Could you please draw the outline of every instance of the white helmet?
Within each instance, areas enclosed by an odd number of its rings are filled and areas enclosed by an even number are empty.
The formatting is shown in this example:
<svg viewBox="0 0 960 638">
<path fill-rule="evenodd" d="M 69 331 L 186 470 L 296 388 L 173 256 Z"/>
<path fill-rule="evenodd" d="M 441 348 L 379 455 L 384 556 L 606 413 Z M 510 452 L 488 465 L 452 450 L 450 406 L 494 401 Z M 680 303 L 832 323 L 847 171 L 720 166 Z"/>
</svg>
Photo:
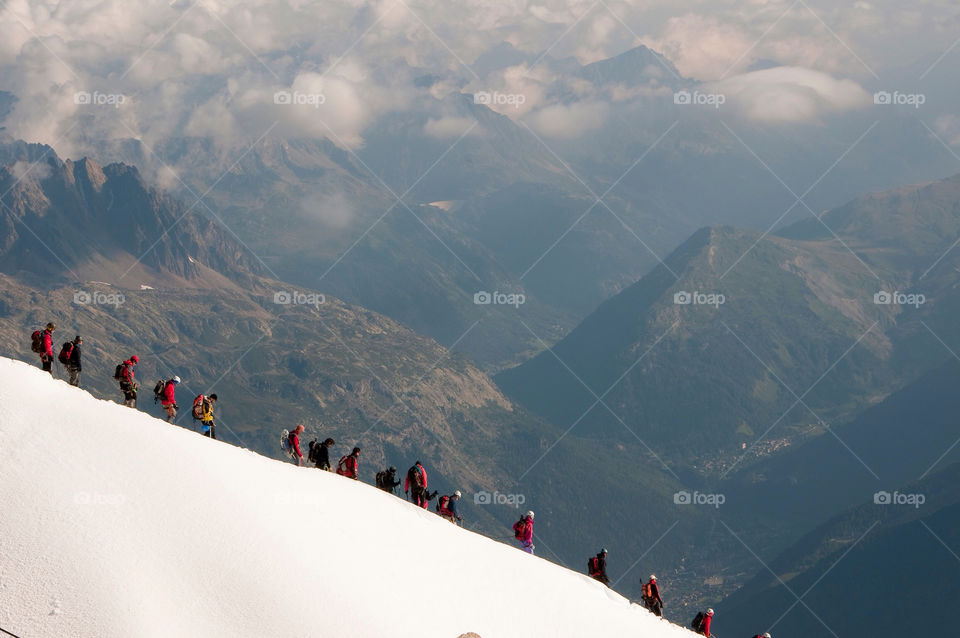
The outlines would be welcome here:
<svg viewBox="0 0 960 638">
<path fill-rule="evenodd" d="M 714 611 L 712 608 L 708 608 L 706 613 L 708 616 L 712 616 L 714 615 Z"/>
<path fill-rule="evenodd" d="M 178 384 L 182 381 L 181 380 L 179 376 L 174 376 L 172 380 L 174 382 L 172 383 Z"/>
<path fill-rule="evenodd" d="M 766 632 L 763 634 L 764 638 L 771 638 L 771 636 L 769 632 Z"/>
<path fill-rule="evenodd" d="M 530 518 L 533 519 L 534 517 L 534 513 L 532 510 L 526 512 L 525 516 Z"/>
<path fill-rule="evenodd" d="M 657 577 L 653 574 L 652 573 L 649 577 L 649 580 L 654 581 L 658 580 L 657 579 Z"/>
<path fill-rule="evenodd" d="M 454 497 L 459 498 L 463 495 L 462 494 L 460 490 L 456 490 L 453 495 Z"/>
</svg>

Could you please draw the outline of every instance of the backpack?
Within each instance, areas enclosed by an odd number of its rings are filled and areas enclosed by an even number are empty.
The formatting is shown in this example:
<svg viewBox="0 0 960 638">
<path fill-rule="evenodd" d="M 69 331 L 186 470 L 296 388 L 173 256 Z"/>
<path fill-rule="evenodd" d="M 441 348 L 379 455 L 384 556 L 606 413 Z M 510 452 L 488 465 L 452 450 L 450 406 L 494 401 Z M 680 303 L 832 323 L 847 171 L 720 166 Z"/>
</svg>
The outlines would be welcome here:
<svg viewBox="0 0 960 638">
<path fill-rule="evenodd" d="M 691 623 L 691 628 L 698 632 L 701 631 L 705 618 L 705 614 L 699 611 Z"/>
<path fill-rule="evenodd" d="M 285 454 L 292 457 L 293 453 L 290 443 L 290 434 L 288 430 L 283 429 L 281 433 L 281 447 Z"/>
<path fill-rule="evenodd" d="M 163 392 L 168 382 L 163 380 L 159 380 L 154 387 L 153 391 L 154 395 L 154 402 L 156 403 L 162 399 Z"/>
<path fill-rule="evenodd" d="M 642 585 L 642 597 L 646 599 L 651 598 L 652 594 L 652 589 L 649 582 Z"/>
<path fill-rule="evenodd" d="M 194 400 L 192 410 L 192 416 L 194 420 L 202 420 L 203 412 L 203 405 L 206 400 L 206 398 L 203 394 L 199 394 Z"/>
<path fill-rule="evenodd" d="M 124 363 L 121 363 L 116 366 L 114 376 L 114 380 L 120 380 L 122 377 L 122 375 L 125 365 Z"/>
<path fill-rule="evenodd" d="M 439 498 L 437 503 L 436 510 L 439 513 L 449 510 L 449 506 L 450 498 L 447 494 Z"/>
<path fill-rule="evenodd" d="M 387 470 L 382 470 L 377 473 L 375 478 L 376 486 L 381 489 L 387 489 L 387 487 L 392 487 L 387 485 Z"/>
<path fill-rule="evenodd" d="M 70 359 L 73 351 L 74 346 L 73 342 L 65 342 L 62 346 L 58 356 L 59 361 L 65 365 L 70 363 Z"/>
<path fill-rule="evenodd" d="M 346 463 L 350 456 L 346 455 L 339 460 L 338 465 L 336 472 L 337 474 L 345 476 L 348 472 L 348 469 L 346 467 Z"/>
<path fill-rule="evenodd" d="M 588 561 L 588 574 L 592 576 L 593 575 L 599 573 L 598 557 L 593 556 Z"/>
<path fill-rule="evenodd" d="M 32 339 L 31 350 L 36 353 L 40 354 L 44 354 L 43 342 L 44 342 L 42 330 L 35 330 L 32 334 Z"/>
<path fill-rule="evenodd" d="M 421 488 L 424 487 L 423 482 L 423 475 L 418 465 L 413 465 L 408 472 L 408 479 L 413 486 Z"/>
<path fill-rule="evenodd" d="M 320 445 L 316 438 L 315 440 L 310 441 L 308 445 L 309 452 L 308 453 L 308 461 L 311 462 L 316 463 L 318 459 L 318 454 Z"/>
<path fill-rule="evenodd" d="M 526 522 L 523 517 L 513 525 L 513 530 L 515 535 L 515 539 L 522 540 L 526 529 Z"/>
</svg>

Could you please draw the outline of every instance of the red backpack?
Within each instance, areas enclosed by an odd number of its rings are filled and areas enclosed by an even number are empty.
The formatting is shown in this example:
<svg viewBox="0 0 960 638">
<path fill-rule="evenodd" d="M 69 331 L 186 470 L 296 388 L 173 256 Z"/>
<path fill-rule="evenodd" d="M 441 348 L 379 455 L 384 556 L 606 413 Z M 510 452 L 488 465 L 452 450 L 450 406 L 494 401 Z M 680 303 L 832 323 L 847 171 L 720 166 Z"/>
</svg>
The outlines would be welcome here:
<svg viewBox="0 0 960 638">
<path fill-rule="evenodd" d="M 527 524 L 525 518 L 521 518 L 520 520 L 516 522 L 513 526 L 513 530 L 515 534 L 515 539 L 522 540 L 524 536 Z"/>
<path fill-rule="evenodd" d="M 444 495 L 439 498 L 437 505 L 437 512 L 441 514 L 450 514 L 449 506 L 450 500 L 450 496 Z"/>
<path fill-rule="evenodd" d="M 44 347 L 43 330 L 35 330 L 32 334 L 32 341 L 31 350 L 36 353 L 40 354 L 44 354 Z"/>
<path fill-rule="evenodd" d="M 70 363 L 70 359 L 73 351 L 74 346 L 73 342 L 65 342 L 62 347 L 59 353 L 58 358 L 61 363 L 66 365 Z"/>
<path fill-rule="evenodd" d="M 198 420 L 202 420 L 202 406 L 206 398 L 203 394 L 199 394 L 194 400 L 192 410 L 192 415 L 193 419 Z"/>
<path fill-rule="evenodd" d="M 599 573 L 599 559 L 595 556 L 589 559 L 588 564 L 588 572 L 591 576 L 595 575 Z"/>
</svg>

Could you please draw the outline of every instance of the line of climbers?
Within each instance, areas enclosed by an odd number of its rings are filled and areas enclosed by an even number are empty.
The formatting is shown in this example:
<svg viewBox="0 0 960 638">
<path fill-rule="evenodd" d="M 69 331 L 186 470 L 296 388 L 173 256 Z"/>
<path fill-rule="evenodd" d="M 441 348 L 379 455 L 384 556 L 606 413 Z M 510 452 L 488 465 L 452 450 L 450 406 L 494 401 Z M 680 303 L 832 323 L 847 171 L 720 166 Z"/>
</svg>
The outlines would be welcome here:
<svg viewBox="0 0 960 638">
<path fill-rule="evenodd" d="M 69 375 L 69 385 L 79 386 L 79 378 L 82 370 L 81 357 L 82 339 L 80 335 L 75 336 L 74 340 L 63 343 L 57 356 L 54 356 L 54 345 L 53 334 L 57 326 L 51 322 L 46 324 L 45 328 L 36 330 L 31 335 L 31 350 L 41 357 L 41 369 L 53 375 L 52 365 L 55 359 L 64 365 Z"/>
<path fill-rule="evenodd" d="M 114 379 L 118 382 L 123 405 L 136 409 L 139 385 L 136 379 L 136 367 L 139 362 L 138 355 L 133 355 L 116 366 L 114 372 Z M 69 385 L 79 386 L 82 367 L 81 353 L 83 340 L 78 334 L 73 340 L 63 343 L 55 359 L 64 365 L 69 375 Z M 35 330 L 31 336 L 31 350 L 40 356 L 41 368 L 53 375 L 52 365 L 54 360 L 54 342 L 53 335 L 57 326 L 51 321 L 41 330 Z M 191 415 L 200 425 L 201 433 L 205 436 L 215 439 L 214 406 L 219 397 L 215 393 L 208 396 L 201 394 L 194 399 Z M 168 422 L 173 422 L 179 409 L 175 394 L 176 386 L 182 381 L 178 375 L 171 378 L 158 381 L 154 387 L 154 403 L 159 402 Z"/>
<path fill-rule="evenodd" d="M 114 379 L 118 381 L 124 404 L 129 407 L 136 408 L 139 386 L 136 380 L 136 367 L 140 361 L 137 355 L 133 355 L 116 366 L 114 373 Z M 199 423 L 201 434 L 216 440 L 215 428 L 214 407 L 219 398 L 215 392 L 208 395 L 200 394 L 194 398 L 191 410 L 191 416 L 193 420 Z M 153 387 L 154 403 L 160 403 L 161 409 L 166 415 L 167 422 L 174 422 L 179 410 L 176 397 L 176 387 L 182 382 L 178 375 L 171 378 L 159 380 Z"/>
<path fill-rule="evenodd" d="M 660 618 L 664 617 L 662 611 L 664 604 L 657 582 L 657 575 L 651 574 L 648 580 L 642 587 L 641 591 L 642 595 L 641 599 L 643 606 Z M 609 579 L 606 572 L 606 560 L 608 552 L 606 548 L 602 548 L 596 555 L 588 559 L 587 570 L 588 575 L 596 580 L 609 586 Z M 709 637 L 711 636 L 710 629 L 714 613 L 713 608 L 709 608 L 704 612 L 698 612 L 689 625 L 696 633 Z M 771 638 L 769 633 L 755 635 L 753 638 Z"/>
<path fill-rule="evenodd" d="M 437 497 L 438 491 L 429 492 L 427 472 L 419 460 L 408 470 L 404 483 L 404 493 L 409 501 L 420 508 L 428 509 L 430 501 Z M 116 366 L 113 378 L 118 381 L 124 405 L 136 408 L 138 388 L 135 369 L 140 360 L 136 354 Z M 32 351 L 40 355 L 42 369 L 53 375 L 54 345 L 53 334 L 57 326 L 51 322 L 42 330 L 32 332 Z M 202 435 L 215 439 L 214 406 L 218 399 L 217 394 L 201 395 L 194 399 L 191 416 L 200 423 Z M 154 403 L 159 402 L 168 422 L 173 422 L 179 409 L 175 395 L 176 387 L 181 381 L 178 375 L 158 382 L 154 387 Z M 74 340 L 63 344 L 57 358 L 68 370 L 70 385 L 78 386 L 81 369 L 81 353 L 82 339 L 78 334 Z M 533 541 L 534 511 L 527 511 L 513 526 L 514 538 L 524 552 L 533 555 L 535 547 Z M 306 427 L 301 423 L 292 431 L 282 430 L 281 446 L 288 457 L 298 466 L 304 466 L 304 457 L 300 444 L 300 435 L 304 433 Z M 315 439 L 309 443 L 307 461 L 322 470 L 333 471 L 330 460 L 330 449 L 335 443 L 334 439 L 327 438 L 321 442 Z M 458 504 L 463 495 L 459 489 L 450 494 L 439 496 L 435 510 L 440 516 L 453 523 L 463 525 Z M 660 594 L 656 576 L 652 574 L 642 588 L 642 605 L 655 615 L 662 618 L 663 600 Z M 361 449 L 355 446 L 349 455 L 341 456 L 335 471 L 339 475 L 355 480 L 359 479 L 359 461 Z M 596 555 L 588 559 L 587 574 L 605 585 L 610 585 L 606 570 L 607 548 L 602 548 Z M 397 477 L 397 467 L 391 466 L 375 474 L 375 486 L 394 495 L 401 482 Z M 709 637 L 714 609 L 698 612 L 689 625 L 698 634 Z M 752 638 L 772 638 L 768 632 Z"/>
<path fill-rule="evenodd" d="M 404 492 L 408 500 L 416 506 L 428 509 L 430 501 L 437 498 L 439 491 L 430 492 L 428 488 L 428 474 L 419 459 L 407 472 L 404 484 Z M 285 430 L 281 431 L 281 447 L 290 460 L 298 466 L 304 466 L 305 462 L 301 446 L 300 437 L 305 431 L 304 424 L 298 424 L 292 431 Z M 334 439 L 328 437 L 321 442 L 317 438 L 309 442 L 306 462 L 313 463 L 316 468 L 328 471 L 333 471 L 330 460 L 330 449 L 335 443 Z M 455 490 L 452 494 L 439 496 L 436 506 L 436 512 L 443 518 L 455 524 L 462 524 L 462 517 L 459 511 L 458 503 L 462 496 L 461 490 Z M 338 462 L 335 472 L 339 475 L 355 480 L 359 480 L 359 462 L 361 451 L 360 447 L 354 447 L 350 454 L 342 456 Z M 395 495 L 396 489 L 400 484 L 395 465 L 375 473 L 375 487 Z"/>
</svg>

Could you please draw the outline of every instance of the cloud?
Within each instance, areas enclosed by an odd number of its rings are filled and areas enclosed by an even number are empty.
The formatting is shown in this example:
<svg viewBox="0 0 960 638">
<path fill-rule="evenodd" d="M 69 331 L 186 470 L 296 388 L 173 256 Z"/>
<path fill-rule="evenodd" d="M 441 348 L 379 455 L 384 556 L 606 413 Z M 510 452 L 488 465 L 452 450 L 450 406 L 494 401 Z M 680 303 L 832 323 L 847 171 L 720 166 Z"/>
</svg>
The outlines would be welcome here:
<svg viewBox="0 0 960 638">
<path fill-rule="evenodd" d="M 668 18 L 657 33 L 643 38 L 643 43 L 662 53 L 687 77 L 704 81 L 718 80 L 747 70 L 758 61 L 772 60 L 781 65 L 806 67 L 837 74 L 867 76 L 873 73 L 862 60 L 871 58 L 869 49 L 884 48 L 881 41 L 868 46 L 862 43 L 885 31 L 889 49 L 890 32 L 905 28 L 887 21 L 889 16 L 880 16 L 862 6 L 840 6 L 819 7 L 812 3 L 791 5 L 787 2 L 758 2 L 720 3 L 712 11 L 692 12 Z"/>
<path fill-rule="evenodd" d="M 668 20 L 659 36 L 647 38 L 645 43 L 650 47 L 660 52 L 671 61 L 684 76 L 699 79 L 716 79 L 726 73 L 753 44 L 749 34 L 741 24 L 727 23 L 716 16 L 708 16 L 689 13 Z"/>
<path fill-rule="evenodd" d="M 48 164 L 41 162 L 34 163 L 18 160 L 9 169 L 16 182 L 25 181 L 39 182 L 50 177 L 52 173 L 52 169 Z"/>
<path fill-rule="evenodd" d="M 603 102 L 580 102 L 569 105 L 553 105 L 545 107 L 534 113 L 531 118 L 532 128 L 542 135 L 549 138 L 564 140 L 576 139 L 585 133 L 599 129 L 605 124 L 610 109 L 609 105 Z"/>
<path fill-rule="evenodd" d="M 494 3 L 484 0 L 396 2 L 392 0 L 250 0 L 243 2 L 168 0 L 7 0 L 0 4 L 0 78 L 18 100 L 3 124 L 12 135 L 53 145 L 65 156 L 90 151 L 90 140 L 141 139 L 148 145 L 183 136 L 204 137 L 223 147 L 245 147 L 275 123 L 271 136 L 328 138 L 345 147 L 361 147 L 369 125 L 390 111 L 415 105 L 435 120 L 429 131 L 442 135 L 448 124 L 438 102 L 448 94 L 483 91 L 523 96 L 523 100 L 489 105 L 510 118 L 528 118 L 546 133 L 561 136 L 591 130 L 611 96 L 598 95 L 570 80 L 568 55 L 584 63 L 619 53 L 639 43 L 636 30 L 645 29 L 643 41 L 663 53 L 688 76 L 709 81 L 747 69 L 759 59 L 845 77 L 858 77 L 866 71 L 847 46 L 868 61 L 880 57 L 895 65 L 926 55 L 940 56 L 956 39 L 955 7 L 944 0 L 929 0 L 921 10 L 904 4 L 861 1 L 848 5 L 809 0 L 810 9 L 781 0 L 716 0 L 687 3 L 679 16 L 675 3 L 653 0 L 540 0 Z M 764 83 L 741 87 L 745 96 L 763 89 L 782 101 L 794 120 L 844 106 L 844 87 L 791 80 L 776 90 Z M 529 62 L 476 78 L 469 63 L 505 42 L 511 43 Z M 79 91 L 121 94 L 129 98 L 122 108 L 92 108 L 72 101 Z M 324 104 L 274 104 L 276 91 L 324 94 Z M 626 85 L 615 89 L 617 101 L 661 89 Z M 558 77 L 566 77 L 565 92 L 554 91 Z M 769 110 L 757 104 L 749 109 L 762 118 Z M 577 112 L 589 120 L 579 123 L 569 121 Z M 417 83 L 422 77 L 436 77 L 432 83 Z"/>
<path fill-rule="evenodd" d="M 948 114 L 937 118 L 934 122 L 934 130 L 943 140 L 947 144 L 951 146 L 960 146 L 960 117 L 952 114 Z"/>
<path fill-rule="evenodd" d="M 860 109 L 872 104 L 872 96 L 853 80 L 837 79 L 828 74 L 810 69 L 795 67 L 775 67 L 768 69 L 747 73 L 707 85 L 709 92 L 723 94 L 726 98 L 726 107 L 732 107 L 750 119 L 766 122 L 812 122 L 828 114 Z"/>
<path fill-rule="evenodd" d="M 474 118 L 458 117 L 443 117 L 438 119 L 431 118 L 424 126 L 424 131 L 428 136 L 440 139 L 457 138 L 463 135 L 476 136 L 482 131 Z"/>
<path fill-rule="evenodd" d="M 341 193 L 336 192 L 332 193 L 317 192 L 303 199 L 300 204 L 300 212 L 309 219 L 316 220 L 333 229 L 342 229 L 349 226 L 356 214 L 356 210 L 351 198 Z"/>
</svg>

